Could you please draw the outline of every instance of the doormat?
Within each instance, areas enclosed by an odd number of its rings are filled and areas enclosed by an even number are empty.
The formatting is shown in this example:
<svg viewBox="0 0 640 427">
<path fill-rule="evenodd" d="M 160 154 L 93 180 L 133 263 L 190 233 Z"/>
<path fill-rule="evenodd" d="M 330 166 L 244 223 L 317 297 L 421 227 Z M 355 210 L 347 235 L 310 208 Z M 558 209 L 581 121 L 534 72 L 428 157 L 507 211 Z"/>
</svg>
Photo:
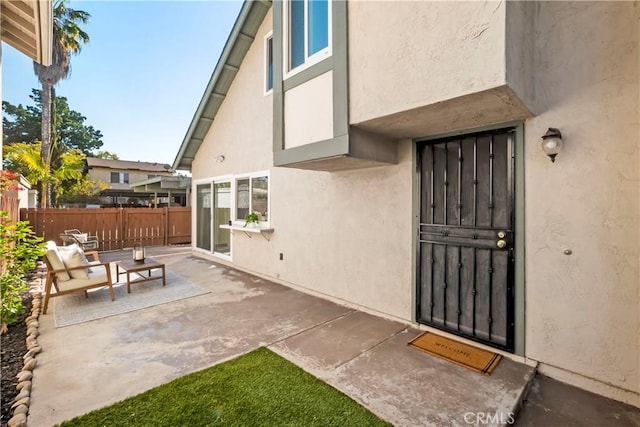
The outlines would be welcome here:
<svg viewBox="0 0 640 427">
<path fill-rule="evenodd" d="M 425 332 L 408 343 L 408 345 L 432 355 L 436 356 L 485 375 L 489 376 L 501 360 L 502 356 L 496 353 L 485 350 L 435 334 L 429 332 Z"/>
</svg>

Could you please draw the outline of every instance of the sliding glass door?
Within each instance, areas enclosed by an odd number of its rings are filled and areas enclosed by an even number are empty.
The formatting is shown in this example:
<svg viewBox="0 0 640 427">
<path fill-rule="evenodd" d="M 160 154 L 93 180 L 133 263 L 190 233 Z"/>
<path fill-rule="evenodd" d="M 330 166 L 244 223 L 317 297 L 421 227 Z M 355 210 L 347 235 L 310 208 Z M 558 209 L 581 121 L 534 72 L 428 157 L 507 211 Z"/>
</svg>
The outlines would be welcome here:
<svg viewBox="0 0 640 427">
<path fill-rule="evenodd" d="M 225 257 L 231 257 L 231 237 L 229 229 L 220 228 L 219 226 L 228 224 L 231 219 L 232 208 L 231 187 L 231 181 L 215 181 L 203 184 L 196 185 L 196 248 L 204 250 Z"/>
<path fill-rule="evenodd" d="M 231 257 L 231 238 L 229 229 L 222 229 L 218 226 L 228 224 L 231 219 L 231 181 L 225 182 L 214 182 L 214 208 L 213 229 L 214 253 Z"/>
<path fill-rule="evenodd" d="M 196 209 L 196 247 L 202 249 L 210 251 L 211 249 L 212 214 L 212 200 L 211 184 L 206 184 L 202 185 L 197 185 L 196 194 L 197 192 Z"/>
</svg>

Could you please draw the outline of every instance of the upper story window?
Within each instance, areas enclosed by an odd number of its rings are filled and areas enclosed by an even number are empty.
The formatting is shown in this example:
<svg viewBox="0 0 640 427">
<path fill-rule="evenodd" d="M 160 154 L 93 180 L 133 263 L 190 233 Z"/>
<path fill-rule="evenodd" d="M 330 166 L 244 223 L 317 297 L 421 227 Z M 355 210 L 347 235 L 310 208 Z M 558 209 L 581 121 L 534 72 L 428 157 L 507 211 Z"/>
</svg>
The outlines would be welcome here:
<svg viewBox="0 0 640 427">
<path fill-rule="evenodd" d="M 129 173 L 127 172 L 111 172 L 110 177 L 110 182 L 113 183 L 118 183 L 122 184 L 123 183 L 129 183 Z"/>
<path fill-rule="evenodd" d="M 303 65 L 309 65 L 320 60 L 330 54 L 330 11 L 331 5 L 328 0 L 289 0 L 285 6 L 287 32 L 285 30 L 288 61 L 287 71 L 292 71 Z"/>
<path fill-rule="evenodd" d="M 273 88 L 273 40 L 272 33 L 269 33 L 265 38 L 265 93 L 270 93 Z"/>
</svg>

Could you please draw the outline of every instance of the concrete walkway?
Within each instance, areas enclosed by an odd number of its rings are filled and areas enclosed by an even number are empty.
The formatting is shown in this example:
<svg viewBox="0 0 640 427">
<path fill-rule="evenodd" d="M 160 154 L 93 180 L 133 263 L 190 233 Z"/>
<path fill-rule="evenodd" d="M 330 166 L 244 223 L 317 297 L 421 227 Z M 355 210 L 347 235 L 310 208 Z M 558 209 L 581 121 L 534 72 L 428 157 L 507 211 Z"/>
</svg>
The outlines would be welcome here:
<svg viewBox="0 0 640 427">
<path fill-rule="evenodd" d="M 538 374 L 534 379 L 529 393 L 517 418 L 515 427 L 586 427 L 590 426 L 597 427 L 609 426 L 624 427 L 635 427 L 640 426 L 640 409 L 560 382 Z"/>
<path fill-rule="evenodd" d="M 524 391 L 534 374 L 534 368 L 503 359 L 489 378 L 410 348 L 405 344 L 421 332 L 402 324 L 377 317 L 329 302 L 190 255 L 189 248 L 151 248 L 149 252 L 165 263 L 168 269 L 184 276 L 211 293 L 125 314 L 61 328 L 54 327 L 53 313 L 40 316 L 40 334 L 38 341 L 44 350 L 37 358 L 28 422 L 30 426 L 49 426 L 134 395 L 184 375 L 216 364 L 247 352 L 259 346 L 266 346 L 347 394 L 382 418 L 398 426 L 466 426 L 478 413 L 496 415 L 505 422 L 521 401 Z M 101 254 L 103 260 L 122 259 L 129 256 L 129 252 Z"/>
</svg>

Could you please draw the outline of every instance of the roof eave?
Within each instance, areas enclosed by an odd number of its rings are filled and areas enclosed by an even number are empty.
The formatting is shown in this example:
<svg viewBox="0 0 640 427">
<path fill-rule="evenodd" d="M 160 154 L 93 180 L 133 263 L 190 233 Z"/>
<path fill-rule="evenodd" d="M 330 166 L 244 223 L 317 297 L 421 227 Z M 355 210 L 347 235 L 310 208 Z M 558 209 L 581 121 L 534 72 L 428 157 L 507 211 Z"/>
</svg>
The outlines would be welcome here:
<svg viewBox="0 0 640 427">
<path fill-rule="evenodd" d="M 191 170 L 192 158 L 184 158 L 185 153 L 190 146 L 197 145 L 196 150 L 202 144 L 203 140 L 199 140 L 193 139 L 194 132 L 198 126 L 203 120 L 203 113 L 206 106 L 209 101 L 214 94 L 214 89 L 225 67 L 235 67 L 229 63 L 230 55 L 242 34 L 247 35 L 241 31 L 251 16 L 257 17 L 262 21 L 268 10 L 271 6 L 271 1 L 259 1 L 245 0 L 215 68 L 205 90 L 202 98 L 198 106 L 177 154 L 172 166 L 172 170 Z M 206 125 L 208 130 L 213 120 L 208 118 Z M 259 7 L 259 5 L 266 5 L 266 9 Z M 252 37 L 256 34 L 248 34 Z M 231 80 L 235 79 L 235 75 Z"/>
<path fill-rule="evenodd" d="M 39 55 L 37 61 L 44 66 L 50 66 L 52 63 L 53 41 L 53 0 L 46 0 L 44 1 L 38 1 L 39 6 L 38 9 L 38 18 L 39 22 L 38 29 L 39 48 L 38 51 Z"/>
<path fill-rule="evenodd" d="M 171 176 L 157 176 L 146 180 L 130 183 L 129 187 L 137 192 L 158 191 L 182 191 L 191 186 L 191 177 Z"/>
<path fill-rule="evenodd" d="M 11 2 L 4 2 L 0 5 L 2 21 L 2 40 L 34 61 L 45 66 L 50 66 L 52 61 L 53 25 L 53 0 L 16 0 Z"/>
</svg>

